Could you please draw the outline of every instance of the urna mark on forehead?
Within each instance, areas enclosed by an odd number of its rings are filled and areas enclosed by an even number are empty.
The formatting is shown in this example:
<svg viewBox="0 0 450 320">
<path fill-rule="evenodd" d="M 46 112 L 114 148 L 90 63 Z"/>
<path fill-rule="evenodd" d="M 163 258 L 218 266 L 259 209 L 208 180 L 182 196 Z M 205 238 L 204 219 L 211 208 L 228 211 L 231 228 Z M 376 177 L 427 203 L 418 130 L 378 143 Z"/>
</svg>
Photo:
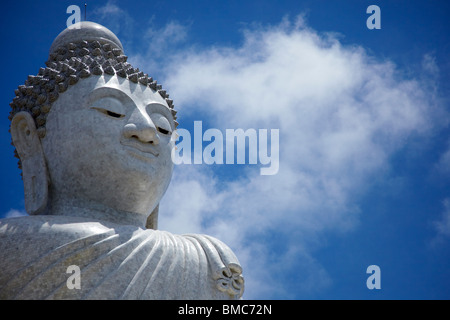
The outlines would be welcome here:
<svg viewBox="0 0 450 320">
<path fill-rule="evenodd" d="M 9 117 L 11 121 L 15 114 L 21 111 L 28 111 L 35 120 L 38 133 L 41 138 L 45 137 L 46 131 L 45 125 L 47 116 L 53 103 L 71 86 L 75 85 L 81 80 L 94 75 L 115 76 L 128 80 L 133 83 L 148 87 L 165 101 L 170 110 L 174 120 L 175 127 L 177 127 L 176 114 L 172 100 L 167 92 L 151 77 L 127 63 L 127 57 L 123 53 L 122 45 L 118 39 L 110 30 L 96 23 L 84 21 L 67 28 L 56 37 L 50 49 L 49 58 L 46 64 L 47 68 L 41 68 L 36 76 L 29 76 L 24 85 L 19 86 L 15 91 L 16 96 L 10 104 L 12 109 Z"/>
</svg>

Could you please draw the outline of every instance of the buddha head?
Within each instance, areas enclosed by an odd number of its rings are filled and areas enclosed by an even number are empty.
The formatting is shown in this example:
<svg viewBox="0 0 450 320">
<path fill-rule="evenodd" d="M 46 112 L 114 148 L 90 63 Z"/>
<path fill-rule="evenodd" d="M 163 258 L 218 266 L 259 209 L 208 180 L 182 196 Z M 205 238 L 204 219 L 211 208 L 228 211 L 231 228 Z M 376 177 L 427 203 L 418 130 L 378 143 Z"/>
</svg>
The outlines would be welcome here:
<svg viewBox="0 0 450 320">
<path fill-rule="evenodd" d="M 100 25 L 92 22 L 81 22 L 62 31 L 53 42 L 45 68 L 41 68 L 36 76 L 31 76 L 15 91 L 16 96 L 10 104 L 12 108 L 10 115 L 12 140 L 22 173 L 25 195 L 25 208 L 29 214 L 46 214 L 80 216 L 143 226 L 156 229 L 159 203 L 170 182 L 173 168 L 171 153 L 174 143 L 172 135 L 178 124 L 172 100 L 156 81 L 128 63 L 121 43 L 111 31 Z"/>
</svg>

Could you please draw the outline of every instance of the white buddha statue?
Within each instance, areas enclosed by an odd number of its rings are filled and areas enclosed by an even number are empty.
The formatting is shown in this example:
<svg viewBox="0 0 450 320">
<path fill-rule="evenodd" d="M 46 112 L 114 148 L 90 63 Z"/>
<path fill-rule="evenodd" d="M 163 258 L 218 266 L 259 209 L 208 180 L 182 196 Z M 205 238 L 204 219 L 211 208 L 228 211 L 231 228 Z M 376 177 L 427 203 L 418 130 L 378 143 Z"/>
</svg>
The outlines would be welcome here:
<svg viewBox="0 0 450 320">
<path fill-rule="evenodd" d="M 173 168 L 171 153 L 174 143 L 171 137 L 177 125 L 172 100 L 156 81 L 129 65 L 121 44 L 114 34 L 103 26 L 90 22 L 82 22 L 66 29 L 55 39 L 51 47 L 49 59 L 36 76 L 29 76 L 26 82 L 16 90 L 16 96 L 11 104 L 11 135 L 22 172 L 25 195 L 25 207 L 30 216 L 0 219 L 0 298 L 5 299 L 239 299 L 243 294 L 244 283 L 239 262 L 231 250 L 219 240 L 206 235 L 176 235 L 157 229 L 159 203 L 169 184 Z M 69 266 L 78 266 L 80 271 L 80 288 L 70 288 L 67 284 Z"/>
</svg>

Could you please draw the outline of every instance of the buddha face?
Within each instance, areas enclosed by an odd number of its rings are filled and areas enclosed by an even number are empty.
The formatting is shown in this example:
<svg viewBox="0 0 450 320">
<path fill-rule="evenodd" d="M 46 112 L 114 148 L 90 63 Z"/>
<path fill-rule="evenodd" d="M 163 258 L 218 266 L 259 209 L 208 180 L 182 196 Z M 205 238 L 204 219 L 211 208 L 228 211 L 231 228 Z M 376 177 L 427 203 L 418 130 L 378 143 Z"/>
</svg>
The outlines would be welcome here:
<svg viewBox="0 0 450 320">
<path fill-rule="evenodd" d="M 69 201 L 75 206 L 99 204 L 115 210 L 137 213 L 146 217 L 158 204 L 169 184 L 173 168 L 171 153 L 174 143 L 171 139 L 171 135 L 174 130 L 173 118 L 167 104 L 161 96 L 148 87 L 114 76 L 105 75 L 97 76 L 92 75 L 72 86 L 55 101 L 46 121 L 47 134 L 42 140 L 42 146 L 48 169 L 50 184 L 50 201 Z"/>
</svg>

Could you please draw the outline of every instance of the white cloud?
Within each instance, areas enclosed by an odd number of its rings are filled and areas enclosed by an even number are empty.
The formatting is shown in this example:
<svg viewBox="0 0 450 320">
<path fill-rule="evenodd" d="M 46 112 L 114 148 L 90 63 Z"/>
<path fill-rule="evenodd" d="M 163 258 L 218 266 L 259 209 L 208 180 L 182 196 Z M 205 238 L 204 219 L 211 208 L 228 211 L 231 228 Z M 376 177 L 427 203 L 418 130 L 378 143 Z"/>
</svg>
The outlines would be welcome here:
<svg viewBox="0 0 450 320">
<path fill-rule="evenodd" d="M 157 55 L 166 54 L 170 50 L 172 45 L 185 41 L 187 34 L 187 27 L 183 25 L 176 21 L 170 21 L 163 27 L 159 29 L 154 27 L 148 28 L 146 36 L 146 40 L 149 44 L 147 53 L 155 54 Z"/>
<path fill-rule="evenodd" d="M 151 20 L 146 28 L 143 37 L 139 39 L 140 41 L 140 45 L 144 45 L 145 50 L 130 54 L 128 62 L 135 66 L 146 66 L 145 70 L 151 70 L 152 74 L 150 76 L 156 77 L 160 73 L 164 66 L 165 65 L 160 63 L 173 53 L 175 47 L 182 44 L 187 40 L 189 27 L 176 21 L 170 21 L 164 26 L 160 28 L 154 26 L 153 22 Z"/>
<path fill-rule="evenodd" d="M 15 217 L 28 216 L 28 214 L 24 211 L 17 210 L 15 209 L 10 209 L 4 216 L 4 218 L 11 218 Z"/>
<path fill-rule="evenodd" d="M 197 171 L 194 166 L 189 166 L 179 170 L 175 170 L 171 185 L 162 202 L 160 216 L 160 228 L 166 230 L 170 230 L 175 233 L 198 233 L 203 231 L 202 224 L 202 220 L 212 212 L 216 212 L 219 208 L 220 204 L 223 200 L 215 191 L 215 181 L 211 179 L 204 173 Z M 192 175 L 197 178 L 191 179 Z"/>
<path fill-rule="evenodd" d="M 125 48 L 130 47 L 129 44 L 131 44 L 133 40 L 135 21 L 133 17 L 126 11 L 116 4 L 117 1 L 112 0 L 108 0 L 104 5 L 97 7 L 93 10 L 90 9 L 88 4 L 87 11 L 87 20 L 96 22 L 101 24 L 105 26 L 112 31 L 118 36 L 122 43 Z M 126 35 L 128 36 L 121 36 Z"/>
<path fill-rule="evenodd" d="M 423 56 L 422 65 L 423 70 L 434 76 L 437 76 L 439 73 L 439 68 L 436 62 L 436 59 L 434 55 L 430 53 L 428 53 Z"/>
<path fill-rule="evenodd" d="M 297 289 L 312 289 L 311 280 L 316 283 L 316 288 L 324 288 L 332 282 L 326 272 L 314 258 L 314 251 L 320 244 L 320 235 L 324 232 L 347 232 L 358 224 L 358 197 L 368 191 L 374 178 L 387 173 L 389 166 L 389 158 L 410 139 L 430 134 L 438 124 L 431 94 L 422 88 L 419 80 L 400 78 L 394 64 L 388 61 L 379 61 L 367 55 L 361 47 L 343 47 L 333 35 L 318 33 L 306 27 L 301 19 L 292 25 L 286 18 L 279 26 L 244 31 L 245 43 L 239 47 L 192 48 L 169 57 L 165 84 L 179 109 L 180 121 L 183 128 L 183 114 L 199 120 L 207 119 L 210 124 L 222 130 L 226 128 L 275 128 L 280 129 L 280 171 L 275 176 L 261 176 L 256 168 L 236 168 L 235 179 L 223 181 L 214 174 L 214 167 L 202 166 L 184 166 L 176 168 L 176 174 L 161 208 L 167 215 L 160 218 L 161 227 L 176 232 L 204 232 L 214 235 L 232 247 L 246 269 L 246 298 L 270 298 L 274 293 L 290 295 L 277 287 L 277 273 L 301 274 Z"/>
</svg>

